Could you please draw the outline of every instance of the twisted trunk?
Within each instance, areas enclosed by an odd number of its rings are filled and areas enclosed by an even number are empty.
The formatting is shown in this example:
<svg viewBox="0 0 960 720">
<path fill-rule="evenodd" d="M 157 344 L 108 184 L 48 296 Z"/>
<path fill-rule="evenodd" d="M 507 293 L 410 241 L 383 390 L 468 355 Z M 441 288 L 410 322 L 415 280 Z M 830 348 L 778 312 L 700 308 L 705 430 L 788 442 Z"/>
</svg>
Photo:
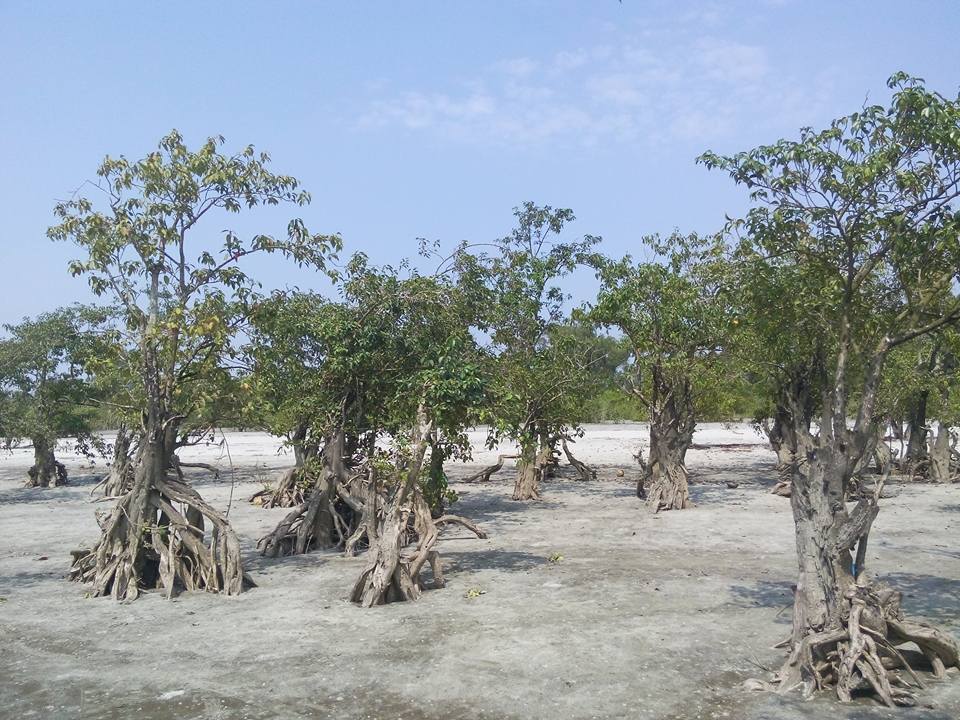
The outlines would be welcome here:
<svg viewBox="0 0 960 720">
<path fill-rule="evenodd" d="M 637 489 L 638 497 L 645 497 L 651 511 L 684 509 L 692 506 L 689 496 L 688 476 L 685 464 L 686 453 L 692 443 L 695 424 L 693 395 L 691 382 L 688 377 L 675 378 L 668 375 L 658 364 L 652 368 L 652 390 L 648 408 L 650 416 L 650 444 L 648 461 L 644 464 L 641 453 L 636 456 L 643 466 Z"/>
<path fill-rule="evenodd" d="M 367 508 L 369 543 L 366 565 L 354 585 L 350 595 L 351 601 L 366 607 L 397 601 L 416 600 L 423 589 L 418 574 L 424 563 L 429 560 L 433 565 L 436 585 L 443 586 L 442 572 L 431 547 L 436 540 L 436 528 L 430 519 L 429 509 L 417 490 L 417 485 L 434 425 L 422 404 L 418 410 L 416 437 L 411 458 L 404 474 L 378 520 L 377 508 Z M 421 536 L 417 552 L 412 560 L 401 560 L 401 553 L 411 513 L 416 511 L 417 504 L 420 510 L 419 516 Z M 376 502 L 377 493 L 370 497 Z"/>
<path fill-rule="evenodd" d="M 649 481 L 647 492 L 647 500 L 650 510 L 655 513 L 664 510 L 678 510 L 691 507 L 688 484 L 688 474 L 685 465 L 685 455 L 691 444 L 695 425 L 692 416 L 681 418 L 673 413 L 673 406 L 668 406 L 657 417 L 651 418 L 649 458 L 641 482 Z"/>
<path fill-rule="evenodd" d="M 113 447 L 113 458 L 108 475 L 103 482 L 103 492 L 106 497 L 117 497 L 128 491 L 133 485 L 135 460 L 131 455 L 131 448 L 134 438 L 133 434 L 128 431 L 125 425 L 120 425 Z M 134 450 L 135 455 L 139 450 Z"/>
<path fill-rule="evenodd" d="M 424 565 L 429 564 L 432 570 L 434 589 L 446 586 L 439 554 L 434 548 L 442 527 L 453 524 L 460 525 L 482 539 L 488 537 L 481 529 L 465 518 L 447 514 L 434 518 L 416 479 L 421 471 L 425 447 L 418 444 L 402 482 L 397 485 L 392 497 L 380 499 L 374 467 L 370 466 L 371 478 L 364 511 L 364 530 L 370 541 L 365 567 L 355 582 L 349 598 L 364 607 L 418 599 L 426 585 L 420 575 Z M 403 548 L 410 543 L 412 538 L 416 538 L 416 546 L 412 553 L 404 557 Z M 420 424 L 421 432 L 427 425 Z M 421 422 L 426 418 L 420 413 Z"/>
<path fill-rule="evenodd" d="M 777 472 L 778 480 L 770 493 L 789 497 L 792 489 L 792 474 L 795 461 L 798 457 L 799 445 L 797 436 L 792 427 L 790 412 L 784 401 L 779 401 L 776 406 L 772 424 L 763 423 L 771 449 L 775 452 L 777 460 L 775 468 Z"/>
<path fill-rule="evenodd" d="M 924 686 L 896 646 L 913 641 L 921 648 L 935 674 L 942 677 L 945 667 L 960 666 L 960 647 L 952 637 L 934 627 L 905 619 L 900 605 L 901 593 L 868 577 L 865 566 L 867 542 L 878 508 L 883 479 L 848 512 L 844 499 L 851 476 L 843 469 L 852 466 L 836 445 L 820 444 L 810 455 L 806 472 L 794 472 L 791 500 L 795 525 L 799 575 L 795 592 L 791 651 L 777 678 L 781 694 L 800 688 L 806 696 L 832 685 L 841 701 L 849 701 L 856 690 L 869 687 L 887 706 L 914 704 L 915 698 L 909 683 L 888 671 L 894 668 L 904 668 L 917 688 Z"/>
<path fill-rule="evenodd" d="M 842 325 L 835 374 L 828 392 L 824 392 L 819 432 L 815 437 L 803 426 L 802 417 L 793 414 L 793 425 L 806 457 L 795 457 L 791 465 L 791 504 L 795 526 L 798 571 L 789 654 L 776 679 L 777 690 L 783 694 L 799 688 L 805 695 L 833 686 L 840 701 L 848 701 L 859 688 L 871 688 L 886 705 L 913 704 L 915 695 L 903 678 L 890 674 L 890 668 L 905 667 L 917 686 L 923 686 L 896 646 L 909 641 L 917 642 L 938 674 L 960 662 L 960 648 L 953 638 L 938 629 L 904 619 L 898 592 L 870 578 L 865 567 L 867 543 L 889 467 L 868 494 L 861 491 L 856 507 L 848 511 L 847 499 L 855 472 L 872 453 L 877 437 L 873 408 L 887 346 L 883 346 L 869 361 L 853 430 L 847 428 L 847 406 L 846 365 L 849 349 L 846 324 Z"/>
<path fill-rule="evenodd" d="M 520 501 L 541 500 L 540 485 L 545 478 L 553 458 L 553 448 L 540 433 L 522 443 L 517 465 L 517 472 L 512 499 Z"/>
<path fill-rule="evenodd" d="M 949 428 L 944 422 L 940 422 L 936 435 L 931 435 L 929 443 L 930 479 L 939 483 L 956 482 L 960 477 L 960 466 L 957 462 L 956 451 L 956 437 L 951 433 Z"/>
<path fill-rule="evenodd" d="M 326 549 L 342 544 L 350 533 L 350 519 L 341 520 L 337 505 L 342 495 L 339 488 L 349 482 L 349 474 L 344 459 L 346 432 L 341 428 L 337 428 L 328 435 L 320 456 L 320 467 L 314 470 L 308 496 L 297 505 L 277 526 L 271 533 L 259 540 L 258 547 L 262 555 L 269 557 L 305 553 L 315 549 Z M 310 464 L 300 472 L 310 472 Z M 352 514 L 352 508 L 346 507 L 345 512 Z"/>
<path fill-rule="evenodd" d="M 174 455 L 179 425 L 183 417 L 173 411 L 177 354 L 172 352 L 165 356 L 165 365 L 161 366 L 159 348 L 160 267 L 151 267 L 150 275 L 149 313 L 141 329 L 140 345 L 145 406 L 142 415 L 142 434 L 130 488 L 121 495 L 109 516 L 103 520 L 100 540 L 93 548 L 74 551 L 70 578 L 92 584 L 91 593 L 96 596 L 109 595 L 118 600 L 134 600 L 145 589 L 164 588 L 168 597 L 181 590 L 203 590 L 236 595 L 252 583 L 242 570 L 239 541 L 225 516 L 206 503 L 195 490 L 184 482 Z M 168 331 L 170 346 L 177 347 L 176 327 Z M 168 477 L 172 469 L 178 477 Z"/>
<path fill-rule="evenodd" d="M 65 466 L 56 460 L 54 452 L 55 443 L 49 443 L 46 438 L 33 438 L 34 452 L 34 463 L 28 471 L 28 480 L 25 487 L 36 487 L 47 488 L 51 486 L 61 486 L 67 484 L 68 476 Z"/>
</svg>

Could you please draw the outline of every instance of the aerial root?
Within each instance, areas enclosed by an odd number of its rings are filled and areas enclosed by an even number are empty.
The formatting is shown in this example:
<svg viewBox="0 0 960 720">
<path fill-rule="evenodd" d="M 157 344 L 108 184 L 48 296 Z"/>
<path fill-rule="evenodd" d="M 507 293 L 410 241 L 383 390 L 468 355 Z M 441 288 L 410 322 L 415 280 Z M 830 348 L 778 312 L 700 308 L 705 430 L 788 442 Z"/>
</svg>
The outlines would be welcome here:
<svg viewBox="0 0 960 720">
<path fill-rule="evenodd" d="M 145 499 L 145 512 L 139 515 L 134 507 L 135 492 L 129 491 L 121 496 L 113 510 L 103 522 L 101 539 L 92 549 L 74 551 L 70 580 L 92 583 L 92 596 L 110 595 L 118 600 L 133 600 L 145 589 L 164 588 L 169 598 L 181 590 L 203 590 L 234 595 L 255 584 L 242 570 L 239 540 L 225 516 L 205 502 L 193 488 L 177 480 L 157 480 Z M 134 517 L 143 517 L 143 523 L 131 522 Z M 210 527 L 209 540 L 205 540 L 207 523 Z"/>
<path fill-rule="evenodd" d="M 430 509 L 419 490 L 415 490 L 409 504 L 399 507 L 392 505 L 376 523 L 366 565 L 354 584 L 350 597 L 351 601 L 367 607 L 393 602 L 417 600 L 426 586 L 420 572 L 428 563 L 432 571 L 434 588 L 443 588 L 446 584 L 439 553 L 434 547 L 439 539 L 439 529 L 446 525 L 458 524 L 482 539 L 487 537 L 486 533 L 468 519 L 454 515 L 444 515 L 434 521 Z M 411 553 L 404 553 L 403 546 L 415 538 L 417 544 Z M 408 532 L 412 525 L 413 533 Z"/>
<path fill-rule="evenodd" d="M 340 547 L 345 549 L 348 555 L 352 555 L 364 539 L 364 502 L 353 493 L 364 492 L 361 486 L 365 477 L 361 474 L 346 477 L 344 482 L 337 482 L 327 469 L 322 468 L 311 474 L 311 487 L 300 495 L 302 501 L 293 507 L 270 533 L 260 538 L 257 545 L 260 554 L 266 557 L 274 557 L 305 553 L 318 548 Z"/>
<path fill-rule="evenodd" d="M 309 488 L 306 479 L 306 473 L 302 467 L 294 467 L 286 470 L 275 487 L 266 486 L 252 495 L 248 501 L 253 504 L 266 508 L 281 507 L 296 507 L 305 502 L 307 493 Z"/>
<path fill-rule="evenodd" d="M 903 619 L 900 607 L 900 594 L 879 584 L 854 586 L 846 595 L 847 609 L 842 627 L 808 634 L 793 645 L 791 652 L 772 682 L 754 680 L 745 684 L 746 688 L 773 690 L 783 695 L 798 690 L 806 697 L 831 687 L 842 702 L 849 702 L 855 693 L 861 691 L 873 692 L 880 702 L 890 707 L 914 705 L 917 700 L 916 691 L 925 687 L 918 673 L 898 646 L 911 642 L 921 649 L 935 678 L 943 678 L 948 667 L 960 667 L 960 645 L 948 634 L 930 625 Z"/>
</svg>

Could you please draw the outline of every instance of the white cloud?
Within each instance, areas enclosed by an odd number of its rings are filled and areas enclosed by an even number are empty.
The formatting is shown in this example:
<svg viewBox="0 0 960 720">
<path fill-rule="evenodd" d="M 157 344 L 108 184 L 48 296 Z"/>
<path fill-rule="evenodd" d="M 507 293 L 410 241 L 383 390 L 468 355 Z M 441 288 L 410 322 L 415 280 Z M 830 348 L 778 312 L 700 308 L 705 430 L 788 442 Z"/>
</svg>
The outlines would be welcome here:
<svg viewBox="0 0 960 720">
<path fill-rule="evenodd" d="M 525 57 L 520 57 L 500 61 L 494 64 L 494 68 L 505 74 L 518 77 L 525 77 L 537 70 L 539 64 L 535 60 Z"/>
<path fill-rule="evenodd" d="M 384 126 L 397 122 L 410 129 L 430 128 L 445 123 L 473 122 L 480 118 L 492 115 L 496 110 L 497 103 L 493 97 L 477 92 L 461 98 L 456 98 L 443 94 L 426 94 L 418 92 L 408 92 L 394 100 L 376 104 L 361 120 L 362 125 L 373 126 Z"/>
<path fill-rule="evenodd" d="M 672 139 L 695 141 L 704 145 L 720 140 L 741 125 L 774 118 L 813 102 L 796 83 L 775 67 L 765 48 L 700 31 L 688 34 L 649 29 L 631 36 L 620 35 L 619 42 L 559 51 L 543 58 L 519 57 L 498 61 L 459 86 L 442 92 L 410 91 L 376 100 L 359 121 L 365 127 L 397 126 L 483 143 L 522 144 L 561 140 L 593 145 L 606 141 L 655 144 Z M 712 12 L 709 5 L 701 13 Z"/>
<path fill-rule="evenodd" d="M 599 75 L 587 79 L 586 88 L 589 95 L 596 100 L 604 103 L 608 103 L 618 106 L 631 106 L 638 107 L 643 105 L 648 99 L 641 88 L 641 84 L 635 76 L 629 73 L 613 73 L 606 75 Z"/>
<path fill-rule="evenodd" d="M 754 83 L 764 78 L 768 71 L 768 64 L 766 52 L 762 47 L 712 38 L 705 38 L 697 43 L 698 47 L 694 57 L 705 73 L 714 80 L 738 83 Z"/>
</svg>

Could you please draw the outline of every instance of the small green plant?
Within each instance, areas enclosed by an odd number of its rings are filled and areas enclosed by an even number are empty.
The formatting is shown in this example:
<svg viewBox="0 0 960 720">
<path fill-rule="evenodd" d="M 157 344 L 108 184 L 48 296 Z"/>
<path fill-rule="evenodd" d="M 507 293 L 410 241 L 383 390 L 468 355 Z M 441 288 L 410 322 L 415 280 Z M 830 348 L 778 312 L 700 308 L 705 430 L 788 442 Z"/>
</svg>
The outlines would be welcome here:
<svg viewBox="0 0 960 720">
<path fill-rule="evenodd" d="M 478 587 L 474 587 L 469 589 L 464 593 L 464 597 L 468 599 L 472 599 L 480 596 L 486 594 L 486 591 Z"/>
<path fill-rule="evenodd" d="M 549 556 L 548 561 L 555 564 L 560 562 L 564 559 L 563 555 L 557 552 L 555 552 Z"/>
</svg>

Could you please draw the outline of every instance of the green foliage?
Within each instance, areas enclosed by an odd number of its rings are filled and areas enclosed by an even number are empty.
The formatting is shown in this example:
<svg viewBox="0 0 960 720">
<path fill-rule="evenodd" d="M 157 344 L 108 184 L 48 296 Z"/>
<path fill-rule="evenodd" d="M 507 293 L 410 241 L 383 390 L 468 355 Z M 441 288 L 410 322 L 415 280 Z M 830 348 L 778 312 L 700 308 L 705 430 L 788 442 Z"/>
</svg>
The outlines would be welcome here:
<svg viewBox="0 0 960 720">
<path fill-rule="evenodd" d="M 27 439 L 37 445 L 53 448 L 59 438 L 72 437 L 77 438 L 77 450 L 89 454 L 99 444 L 91 432 L 92 403 L 95 394 L 86 367 L 90 358 L 93 344 L 89 323 L 96 320 L 97 312 L 76 306 L 41 315 L 35 319 L 4 327 L 8 337 L 0 341 L 0 424 L 5 437 L 13 439 Z"/>
<path fill-rule="evenodd" d="M 271 431 L 291 435 L 301 428 L 318 441 L 335 429 L 369 442 L 386 433 L 402 448 L 416 423 L 417 406 L 423 401 L 437 425 L 435 444 L 448 456 L 468 457 L 469 447 L 463 430 L 475 421 L 485 397 L 481 353 L 470 332 L 472 310 L 455 282 L 443 277 L 426 277 L 415 274 L 403 278 L 395 268 L 372 268 L 362 253 L 349 261 L 338 283 L 341 301 L 330 301 L 305 293 L 278 293 L 256 307 L 247 353 L 252 370 L 249 380 L 259 401 L 259 413 Z"/>
<path fill-rule="evenodd" d="M 423 496 L 428 506 L 433 510 L 441 510 L 459 501 L 459 494 L 449 487 L 449 478 L 442 470 L 442 466 L 431 464 L 430 471 L 422 486 Z"/>
<path fill-rule="evenodd" d="M 936 419 L 951 425 L 960 423 L 960 394 L 956 390 L 960 385 L 960 331 L 955 327 L 946 327 L 931 335 L 921 337 L 894 349 L 887 359 L 885 371 L 878 391 L 877 412 L 901 423 L 921 399 L 925 406 L 926 419 Z"/>
<path fill-rule="evenodd" d="M 256 301 L 256 282 L 237 265 L 241 258 L 260 253 L 279 253 L 299 264 L 326 269 L 326 259 L 340 247 L 339 237 L 310 234 L 299 218 L 289 222 L 285 238 L 257 234 L 245 241 L 228 229 L 217 244 L 194 238 L 202 220 L 209 221 L 261 205 L 304 204 L 310 201 L 294 177 L 273 174 L 266 168 L 270 158 L 249 146 L 231 156 L 221 153 L 222 138 L 211 138 L 193 152 L 176 130 L 162 139 L 157 150 L 138 161 L 107 157 L 99 167 L 96 200 L 80 197 L 58 204 L 55 211 L 61 222 L 47 232 L 52 239 L 74 241 L 87 255 L 71 264 L 71 273 L 86 276 L 94 293 L 110 298 L 119 308 L 95 370 L 103 384 L 116 388 L 115 406 L 126 420 L 173 421 L 164 427 L 180 426 L 185 434 L 203 434 L 210 426 L 223 421 L 225 408 L 232 404 L 238 388 L 229 370 L 235 352 L 231 340 L 248 319 L 250 306 Z"/>
<path fill-rule="evenodd" d="M 708 153 L 699 158 L 706 166 L 727 171 L 735 181 L 748 187 L 754 204 L 745 218 L 730 222 L 728 229 L 739 236 L 738 258 L 745 268 L 742 285 L 749 297 L 751 326 L 757 328 L 753 347 L 763 350 L 764 359 L 786 365 L 790 357 L 807 364 L 818 355 L 824 360 L 830 385 L 830 413 L 839 438 L 844 436 L 848 401 L 855 400 L 858 432 L 873 422 L 881 371 L 890 351 L 960 319 L 960 298 L 955 294 L 960 273 L 960 216 L 955 205 L 960 192 L 960 99 L 951 100 L 927 89 L 921 81 L 898 72 L 889 83 L 894 92 L 889 107 L 875 105 L 834 121 L 825 131 L 801 130 L 799 141 L 783 141 L 729 157 Z"/>
<path fill-rule="evenodd" d="M 676 233 L 665 239 L 655 236 L 645 238 L 644 243 L 663 261 L 634 263 L 630 257 L 617 261 L 598 259 L 595 264 L 602 286 L 588 315 L 602 326 L 618 328 L 629 345 L 631 354 L 627 375 L 629 389 L 649 412 L 665 394 L 687 397 L 696 416 L 711 408 L 715 413 L 725 405 L 721 396 L 729 386 L 728 367 L 720 361 L 732 320 L 728 295 L 724 290 L 727 268 L 723 258 L 723 246 L 717 239 Z"/>
<path fill-rule="evenodd" d="M 571 210 L 536 206 L 529 202 L 514 210 L 518 226 L 508 235 L 495 242 L 496 253 L 471 254 L 463 247 L 457 256 L 457 265 L 467 286 L 476 295 L 479 312 L 475 325 L 490 336 L 492 356 L 488 371 L 491 398 L 482 418 L 491 425 L 490 444 L 494 445 L 504 436 L 529 446 L 538 437 L 552 435 L 575 423 L 596 379 L 592 366 L 599 358 L 589 356 L 592 342 L 577 333 L 559 331 L 564 321 L 564 303 L 569 299 L 558 283 L 590 258 L 599 239 L 589 236 L 577 241 L 559 241 L 564 226 L 575 218 Z"/>
</svg>

